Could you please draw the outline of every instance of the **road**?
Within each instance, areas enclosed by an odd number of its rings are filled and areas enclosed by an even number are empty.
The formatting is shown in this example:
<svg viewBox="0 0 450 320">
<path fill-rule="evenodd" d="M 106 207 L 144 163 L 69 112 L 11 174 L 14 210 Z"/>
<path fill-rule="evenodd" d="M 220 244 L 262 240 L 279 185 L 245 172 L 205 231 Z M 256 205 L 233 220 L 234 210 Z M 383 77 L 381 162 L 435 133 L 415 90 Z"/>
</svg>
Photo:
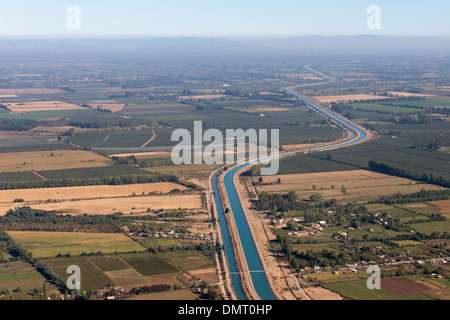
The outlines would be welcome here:
<svg viewBox="0 0 450 320">
<path fill-rule="evenodd" d="M 235 221 L 239 239 L 238 243 L 242 245 L 241 249 L 244 253 L 246 262 L 244 264 L 248 266 L 249 274 L 250 272 L 253 283 L 248 286 L 255 288 L 257 295 L 263 300 L 269 300 L 276 299 L 276 295 L 272 291 L 271 286 L 265 272 L 264 265 L 251 229 L 238 194 L 236 190 L 236 184 L 239 179 L 235 179 L 239 172 L 244 168 L 253 165 L 263 159 L 255 159 L 243 164 L 238 165 L 226 172 L 223 182 L 226 193 L 228 199 L 224 199 L 230 204 L 230 209 Z M 302 95 L 290 87 L 285 90 L 299 99 L 305 101 L 310 108 L 348 132 L 349 136 L 346 140 L 324 147 L 308 150 L 309 151 L 321 151 L 343 147 L 358 143 L 364 140 L 368 137 L 368 133 L 345 118 L 326 109 L 315 103 L 307 97 Z M 270 156 L 266 158 L 282 157 L 297 154 L 298 152 L 285 153 L 275 156 Z M 222 205 L 220 196 L 216 195 L 217 208 Z M 232 250 L 228 250 L 227 255 L 228 261 L 236 259 L 234 256 L 231 260 L 229 255 L 233 255 Z M 235 286 L 240 287 L 240 280 L 232 280 Z M 217 189 L 217 178 L 212 183 L 213 189 Z M 226 221 L 221 220 L 221 226 L 226 225 Z M 228 231 L 222 227 L 223 236 Z M 335 81 L 330 78 L 327 80 Z"/>
</svg>

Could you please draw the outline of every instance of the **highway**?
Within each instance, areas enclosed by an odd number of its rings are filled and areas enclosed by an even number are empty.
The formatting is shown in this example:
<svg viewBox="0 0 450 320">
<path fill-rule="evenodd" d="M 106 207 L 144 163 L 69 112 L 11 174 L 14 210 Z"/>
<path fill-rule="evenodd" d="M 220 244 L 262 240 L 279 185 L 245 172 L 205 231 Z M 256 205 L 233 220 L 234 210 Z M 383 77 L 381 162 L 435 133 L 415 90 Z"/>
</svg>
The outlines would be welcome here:
<svg viewBox="0 0 450 320">
<path fill-rule="evenodd" d="M 257 163 L 262 160 L 274 158 L 273 155 L 263 159 L 256 159 L 236 166 L 226 172 L 223 181 L 231 211 L 235 221 L 237 230 L 245 257 L 247 266 L 253 283 L 253 287 L 261 300 L 277 300 L 276 296 L 273 292 L 266 275 L 259 253 L 240 200 L 236 190 L 235 182 L 239 179 L 234 179 L 237 173 L 244 168 Z M 335 144 L 302 152 L 319 151 L 344 147 L 357 143 L 367 138 L 366 132 L 343 117 L 328 110 L 313 102 L 313 101 L 297 92 L 292 87 L 285 90 L 299 99 L 305 101 L 310 108 L 348 132 L 350 137 Z M 236 261 L 234 255 L 233 250 L 228 249 L 226 255 L 232 276 L 233 286 L 239 299 L 244 299 L 239 275 L 236 268 Z M 218 215 L 226 247 L 230 248 L 231 243 L 225 239 L 229 237 L 229 233 L 223 213 Z M 213 183 L 214 190 L 210 190 L 215 194 L 216 208 L 222 208 L 222 201 L 217 190 L 217 177 L 221 172 L 214 174 Z M 279 154 L 275 157 L 283 157 L 297 154 L 297 152 Z"/>
</svg>

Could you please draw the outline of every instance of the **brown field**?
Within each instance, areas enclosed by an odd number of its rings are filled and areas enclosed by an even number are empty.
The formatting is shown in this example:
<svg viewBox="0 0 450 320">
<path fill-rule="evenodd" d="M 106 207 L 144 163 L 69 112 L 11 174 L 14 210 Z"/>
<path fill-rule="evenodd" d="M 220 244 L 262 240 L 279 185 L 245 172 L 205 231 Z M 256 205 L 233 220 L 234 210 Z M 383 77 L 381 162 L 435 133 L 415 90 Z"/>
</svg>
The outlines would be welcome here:
<svg viewBox="0 0 450 320">
<path fill-rule="evenodd" d="M 89 186 L 67 187 L 56 188 L 36 189 L 0 190 L 0 205 L 9 204 L 18 198 L 24 199 L 26 203 L 39 202 L 39 201 L 54 200 L 63 201 L 74 200 L 106 198 L 123 197 L 131 196 L 134 193 L 140 196 L 144 191 L 146 195 L 150 192 L 156 192 L 167 193 L 174 189 L 186 190 L 186 187 L 176 183 L 166 182 L 161 182 L 159 183 L 154 183 L 127 185 L 107 185 Z"/>
<path fill-rule="evenodd" d="M 339 294 L 327 289 L 320 287 L 314 287 L 310 288 L 305 288 L 304 291 L 310 296 L 312 300 L 343 300 L 343 298 Z"/>
<path fill-rule="evenodd" d="M 386 98 L 385 99 L 390 98 L 388 97 L 380 96 L 364 94 L 358 94 L 356 95 L 345 95 L 323 96 L 316 96 L 313 98 L 321 103 L 343 102 L 346 102 L 360 100 L 374 100 Z"/>
<path fill-rule="evenodd" d="M 143 276 L 138 273 L 133 269 L 125 269 L 127 270 L 109 271 L 104 273 L 115 282 L 119 286 L 123 288 L 127 291 L 134 287 L 138 287 L 148 285 L 146 280 Z"/>
<path fill-rule="evenodd" d="M 105 110 L 109 110 L 114 113 L 114 112 L 118 112 L 124 109 L 125 104 L 115 103 L 105 103 L 107 104 L 99 103 L 90 103 L 89 105 L 93 108 L 97 108 L 98 104 L 99 105 Z"/>
<path fill-rule="evenodd" d="M 203 269 L 195 270 L 189 272 L 190 274 L 207 282 L 211 285 L 212 284 L 218 283 L 217 271 L 215 267 L 210 267 L 212 268 L 207 268 Z"/>
<path fill-rule="evenodd" d="M 394 278 L 381 278 L 381 287 L 386 290 L 397 295 L 416 293 L 425 291 L 430 290 L 430 288 L 422 284 L 413 281 L 407 278 L 401 277 Z"/>
<path fill-rule="evenodd" d="M 110 161 L 110 159 L 87 151 L 73 150 L 60 150 L 56 151 L 44 151 L 28 152 L 6 153 L 1 154 L 0 159 L 0 172 L 36 171 L 43 170 L 52 170 L 76 168 L 83 168 L 107 166 L 106 161 Z"/>
<path fill-rule="evenodd" d="M 43 111 L 66 110 L 86 109 L 81 106 L 60 101 L 40 101 L 38 102 L 28 102 L 12 103 L 8 103 L 7 106 L 11 111 L 19 113 L 24 112 Z"/>
<path fill-rule="evenodd" d="M 24 203 L 32 208 L 42 210 L 54 210 L 62 213 L 71 214 L 78 214 L 103 215 L 121 212 L 125 214 L 146 212 L 148 208 L 155 210 L 160 209 L 176 209 L 180 208 L 193 209 L 201 209 L 201 197 L 198 195 L 167 195 L 161 196 L 157 195 L 155 196 L 148 196 L 108 198 L 90 200 L 70 201 L 52 203 L 30 204 Z M 5 213 L 10 209 L 17 207 L 18 203 L 0 206 L 0 215 Z"/>
<path fill-rule="evenodd" d="M 181 284 L 179 280 L 177 280 L 177 273 L 167 273 L 163 274 L 155 275 L 145 277 L 148 284 L 149 285 L 165 284 L 172 285 L 172 286 L 176 284 L 180 285 Z"/>
<path fill-rule="evenodd" d="M 423 188 L 431 190 L 439 190 L 444 188 L 432 185 L 417 184 L 416 182 L 406 179 L 363 170 L 355 170 L 351 171 L 343 171 L 301 174 L 281 175 L 267 177 L 263 177 L 265 183 L 275 182 L 279 177 L 282 183 L 278 185 L 259 186 L 257 188 L 259 192 L 279 193 L 286 193 L 293 190 L 297 192 L 301 197 L 309 197 L 310 194 L 319 193 L 326 199 L 334 198 L 339 199 L 373 198 L 385 195 L 391 195 L 398 192 L 411 193 L 419 191 Z M 345 195 L 341 189 L 343 185 L 347 191 Z M 315 184 L 316 190 L 312 189 Z M 255 177 L 253 181 L 258 181 Z M 333 190 L 331 185 L 335 185 Z"/>
<path fill-rule="evenodd" d="M 450 217 L 450 200 L 444 200 L 440 201 L 435 201 L 431 203 L 433 206 L 437 206 L 439 209 L 440 213 L 448 217 Z"/>
<path fill-rule="evenodd" d="M 122 154 L 118 154 L 110 155 L 110 157 L 120 157 L 118 158 L 125 157 L 129 157 L 133 155 L 138 159 L 163 159 L 172 157 L 170 152 L 162 151 L 157 151 L 155 152 L 133 153 Z"/>
<path fill-rule="evenodd" d="M 257 107 L 253 108 L 243 109 L 244 108 L 238 109 L 241 111 L 251 113 L 258 113 L 269 112 L 284 111 L 288 111 L 290 110 L 286 108 L 276 107 Z"/>
<path fill-rule="evenodd" d="M 432 291 L 426 292 L 426 295 L 432 298 L 442 300 L 450 300 L 450 288 L 443 288 L 441 289 L 437 289 Z"/>
</svg>

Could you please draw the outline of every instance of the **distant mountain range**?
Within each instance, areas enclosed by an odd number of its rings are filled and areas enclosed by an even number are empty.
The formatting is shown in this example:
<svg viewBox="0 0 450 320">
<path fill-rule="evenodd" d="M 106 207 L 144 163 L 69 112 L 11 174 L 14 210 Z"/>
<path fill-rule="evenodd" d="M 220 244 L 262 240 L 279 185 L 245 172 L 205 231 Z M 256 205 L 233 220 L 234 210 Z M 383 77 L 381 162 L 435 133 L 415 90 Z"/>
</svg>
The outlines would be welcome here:
<svg viewBox="0 0 450 320">
<path fill-rule="evenodd" d="M 435 37 L 404 37 L 361 35 L 359 36 L 305 36 L 280 39 L 242 39 L 198 38 L 193 37 L 179 38 L 122 39 L 34 39 L 26 40 L 0 39 L 0 57 L 14 59 L 19 59 L 26 56 L 69 57 L 109 57 L 113 58 L 125 55 L 134 58 L 152 57 L 162 59 L 174 59 L 190 57 L 194 59 L 202 59 L 206 57 L 218 59 L 236 57 L 248 59 L 256 58 L 260 59 L 277 57 L 285 59 L 293 59 L 299 56 L 318 55 L 384 55 L 388 54 L 401 55 L 421 55 L 450 56 L 450 39 Z"/>
</svg>

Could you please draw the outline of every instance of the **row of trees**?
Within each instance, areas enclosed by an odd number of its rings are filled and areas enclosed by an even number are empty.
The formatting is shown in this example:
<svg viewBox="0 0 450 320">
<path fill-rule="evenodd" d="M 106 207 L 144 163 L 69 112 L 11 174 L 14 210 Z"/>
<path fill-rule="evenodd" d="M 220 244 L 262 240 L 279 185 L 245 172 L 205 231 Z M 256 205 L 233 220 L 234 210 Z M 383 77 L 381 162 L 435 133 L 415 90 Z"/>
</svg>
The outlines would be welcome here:
<svg viewBox="0 0 450 320">
<path fill-rule="evenodd" d="M 47 180 L 25 181 L 9 181 L 0 183 L 0 190 L 26 189 L 47 188 L 82 186 L 105 185 L 119 185 L 142 184 L 146 183 L 169 182 L 180 183 L 179 178 L 176 176 L 171 174 L 153 173 L 155 174 L 131 175 L 126 175 L 110 177 L 88 178 L 75 178 L 55 179 Z"/>
<path fill-rule="evenodd" d="M 406 169 L 394 167 L 390 165 L 383 163 L 378 162 L 374 160 L 370 160 L 368 167 L 370 171 L 372 171 L 396 176 L 415 180 L 437 185 L 448 188 L 450 187 L 450 180 L 443 177 L 442 176 L 436 177 L 431 173 L 425 173 L 427 172 L 420 173 L 404 170 Z"/>
<path fill-rule="evenodd" d="M 154 167 L 163 166 L 173 165 L 173 163 L 171 159 L 162 159 L 156 160 L 142 159 L 138 159 L 133 155 L 132 155 L 128 157 L 112 157 L 113 162 L 114 160 L 114 165 L 136 165 L 142 168 Z"/>
<path fill-rule="evenodd" d="M 423 189 L 418 192 L 410 194 L 397 193 L 397 194 L 390 196 L 383 196 L 376 200 L 371 203 L 397 204 L 418 202 L 433 201 L 446 200 L 450 199 L 450 190 L 427 190 Z"/>
<path fill-rule="evenodd" d="M 41 125 L 42 124 L 38 121 L 34 120 L 22 119 L 0 119 L 0 130 L 5 131 L 27 131 L 37 127 Z"/>
</svg>

